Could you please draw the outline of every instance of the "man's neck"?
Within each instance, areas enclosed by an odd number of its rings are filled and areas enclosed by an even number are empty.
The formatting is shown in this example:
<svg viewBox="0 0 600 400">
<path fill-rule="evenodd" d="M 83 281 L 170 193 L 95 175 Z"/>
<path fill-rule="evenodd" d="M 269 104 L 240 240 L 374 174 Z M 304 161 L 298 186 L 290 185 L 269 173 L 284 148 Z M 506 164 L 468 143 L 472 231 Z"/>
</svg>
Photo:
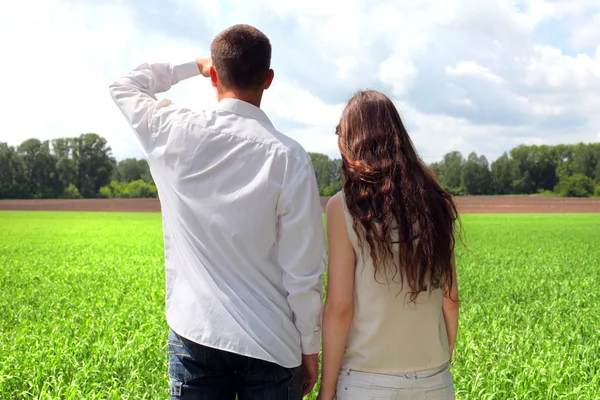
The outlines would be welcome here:
<svg viewBox="0 0 600 400">
<path fill-rule="evenodd" d="M 254 92 L 243 92 L 225 91 L 217 94 L 217 98 L 219 102 L 224 99 L 235 99 L 249 103 L 259 108 L 261 103 L 262 97 L 262 92 L 258 93 Z"/>
</svg>

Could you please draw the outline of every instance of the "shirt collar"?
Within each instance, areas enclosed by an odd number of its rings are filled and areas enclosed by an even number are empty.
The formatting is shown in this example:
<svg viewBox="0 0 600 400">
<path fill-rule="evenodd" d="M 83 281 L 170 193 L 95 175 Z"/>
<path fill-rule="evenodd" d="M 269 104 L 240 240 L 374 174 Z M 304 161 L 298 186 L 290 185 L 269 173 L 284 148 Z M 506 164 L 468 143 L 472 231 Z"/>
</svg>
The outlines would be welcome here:
<svg viewBox="0 0 600 400">
<path fill-rule="evenodd" d="M 247 102 L 236 99 L 229 98 L 225 98 L 218 103 L 217 110 L 224 111 L 254 119 L 267 123 L 272 126 L 274 126 L 263 110 Z"/>
</svg>

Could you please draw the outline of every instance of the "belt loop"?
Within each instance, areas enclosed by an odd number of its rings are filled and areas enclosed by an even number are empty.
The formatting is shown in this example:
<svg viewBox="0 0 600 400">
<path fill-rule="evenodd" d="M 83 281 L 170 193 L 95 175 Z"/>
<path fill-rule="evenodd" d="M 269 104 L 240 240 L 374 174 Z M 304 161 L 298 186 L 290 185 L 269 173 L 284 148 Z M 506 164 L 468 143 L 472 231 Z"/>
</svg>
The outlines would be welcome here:
<svg viewBox="0 0 600 400">
<path fill-rule="evenodd" d="M 170 380 L 170 387 L 169 394 L 172 396 L 178 397 L 182 395 L 182 390 L 183 382 L 172 378 Z"/>
</svg>

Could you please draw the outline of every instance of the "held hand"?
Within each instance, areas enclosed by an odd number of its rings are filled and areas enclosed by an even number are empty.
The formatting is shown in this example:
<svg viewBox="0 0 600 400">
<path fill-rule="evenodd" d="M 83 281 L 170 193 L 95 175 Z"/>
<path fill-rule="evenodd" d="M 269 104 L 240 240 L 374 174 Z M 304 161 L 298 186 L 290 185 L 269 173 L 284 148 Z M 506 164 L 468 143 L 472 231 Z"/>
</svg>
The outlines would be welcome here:
<svg viewBox="0 0 600 400">
<path fill-rule="evenodd" d="M 310 393 L 314 387 L 318 379 L 319 371 L 318 354 L 311 355 L 303 355 L 302 358 L 303 384 L 303 397 Z"/>
<path fill-rule="evenodd" d="M 196 60 L 200 73 L 205 77 L 209 77 L 210 75 L 210 69 L 212 65 L 212 61 L 211 58 L 197 58 Z"/>
</svg>

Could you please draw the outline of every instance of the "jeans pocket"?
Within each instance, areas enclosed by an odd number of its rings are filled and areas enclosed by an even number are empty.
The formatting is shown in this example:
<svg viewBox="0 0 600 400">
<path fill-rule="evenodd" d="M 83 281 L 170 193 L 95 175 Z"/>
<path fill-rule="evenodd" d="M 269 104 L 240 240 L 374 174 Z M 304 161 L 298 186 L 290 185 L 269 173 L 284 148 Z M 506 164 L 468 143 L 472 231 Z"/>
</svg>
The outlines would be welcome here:
<svg viewBox="0 0 600 400">
<path fill-rule="evenodd" d="M 168 367 L 169 375 L 172 381 L 180 382 L 184 384 L 192 380 L 206 376 L 208 372 L 205 367 L 205 356 L 202 350 L 202 346 L 197 345 L 182 338 L 170 330 L 168 340 L 168 348 L 169 362 Z M 177 387 L 171 389 L 177 391 Z"/>
<path fill-rule="evenodd" d="M 300 369 L 302 367 L 287 368 L 274 363 L 252 358 L 247 358 L 247 367 L 245 373 L 246 378 L 250 381 L 263 382 L 277 382 L 287 380 L 291 380 Z"/>
</svg>

